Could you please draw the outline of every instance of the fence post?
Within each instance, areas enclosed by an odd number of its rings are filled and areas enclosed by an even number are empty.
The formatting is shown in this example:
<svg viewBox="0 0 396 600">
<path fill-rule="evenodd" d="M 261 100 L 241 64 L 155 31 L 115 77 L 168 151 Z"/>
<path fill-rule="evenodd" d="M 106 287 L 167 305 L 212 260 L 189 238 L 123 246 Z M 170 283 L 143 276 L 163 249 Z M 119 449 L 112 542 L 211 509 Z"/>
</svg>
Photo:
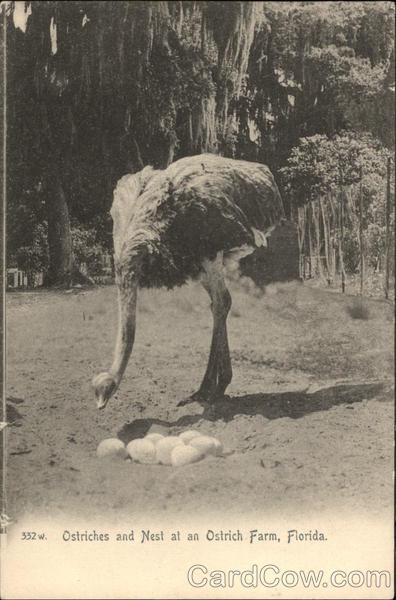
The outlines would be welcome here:
<svg viewBox="0 0 396 600">
<path fill-rule="evenodd" d="M 387 300 L 389 296 L 389 290 L 390 252 L 390 203 L 390 186 L 391 164 L 391 157 L 388 157 L 387 166 L 387 176 L 386 199 L 386 234 L 385 257 L 385 296 Z"/>
<path fill-rule="evenodd" d="M 360 165 L 360 175 L 359 198 L 359 233 L 360 255 L 360 294 L 363 295 L 364 287 L 364 257 L 363 234 L 363 198 L 362 179 L 363 175 L 362 171 L 362 167 Z"/>
</svg>

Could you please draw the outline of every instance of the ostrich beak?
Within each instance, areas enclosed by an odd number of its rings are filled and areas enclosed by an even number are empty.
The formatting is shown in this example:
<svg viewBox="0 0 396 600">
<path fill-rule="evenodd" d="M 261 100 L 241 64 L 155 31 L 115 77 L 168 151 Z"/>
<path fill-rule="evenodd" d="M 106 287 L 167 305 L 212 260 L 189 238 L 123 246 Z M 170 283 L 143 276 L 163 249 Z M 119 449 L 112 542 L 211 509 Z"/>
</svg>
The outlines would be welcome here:
<svg viewBox="0 0 396 600">
<path fill-rule="evenodd" d="M 96 400 L 97 408 L 101 410 L 105 408 L 109 399 L 114 393 L 117 388 L 117 384 L 115 378 L 109 373 L 105 372 L 99 374 L 92 380 L 92 384 L 94 388 L 95 396 Z"/>
<path fill-rule="evenodd" d="M 96 399 L 97 408 L 100 410 L 102 410 L 106 407 L 108 400 L 102 396 L 97 396 Z"/>
</svg>

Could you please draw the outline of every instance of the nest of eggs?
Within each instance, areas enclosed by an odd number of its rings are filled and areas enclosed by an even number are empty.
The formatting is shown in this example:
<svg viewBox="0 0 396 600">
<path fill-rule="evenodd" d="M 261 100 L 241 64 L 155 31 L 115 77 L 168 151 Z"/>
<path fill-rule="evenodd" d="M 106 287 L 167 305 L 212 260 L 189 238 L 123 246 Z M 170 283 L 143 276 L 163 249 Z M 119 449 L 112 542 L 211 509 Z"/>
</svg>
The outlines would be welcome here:
<svg viewBox="0 0 396 600">
<path fill-rule="evenodd" d="M 203 435 L 193 430 L 188 430 L 177 436 L 164 436 L 159 433 L 150 433 L 143 438 L 133 439 L 126 447 L 121 440 L 112 438 L 101 441 L 97 449 L 97 456 L 101 458 L 107 456 L 118 456 L 142 464 L 155 464 L 170 465 L 176 467 L 197 462 L 210 455 L 219 457 L 224 452 L 221 442 L 214 437 Z"/>
</svg>

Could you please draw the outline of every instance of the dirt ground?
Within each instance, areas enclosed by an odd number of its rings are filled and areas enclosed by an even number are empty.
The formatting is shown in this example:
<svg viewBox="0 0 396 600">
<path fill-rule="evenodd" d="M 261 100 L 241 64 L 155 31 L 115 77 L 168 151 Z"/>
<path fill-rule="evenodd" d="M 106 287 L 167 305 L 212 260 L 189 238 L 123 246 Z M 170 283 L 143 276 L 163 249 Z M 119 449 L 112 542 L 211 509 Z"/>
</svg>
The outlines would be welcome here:
<svg viewBox="0 0 396 600">
<path fill-rule="evenodd" d="M 206 365 L 211 334 L 211 317 L 208 298 L 197 282 L 176 290 L 142 290 L 139 297 L 136 343 L 121 388 L 104 411 L 97 411 L 90 385 L 91 377 L 111 365 L 117 319 L 115 287 L 63 292 L 9 293 L 7 315 L 8 365 L 8 513 L 15 522 L 27 513 L 117 518 L 167 510 L 191 515 L 258 511 L 262 514 L 297 510 L 302 513 L 337 508 L 380 515 L 393 507 L 393 306 L 383 300 L 366 300 L 362 315 L 355 298 L 296 283 L 269 286 L 264 295 L 245 290 L 240 283 L 232 283 L 233 306 L 228 323 L 234 377 L 227 396 L 211 414 L 197 403 L 178 408 L 177 403 L 198 388 Z M 99 459 L 95 455 L 97 444 L 106 437 L 118 437 L 125 442 L 161 427 L 176 433 L 191 428 L 219 437 L 226 449 L 226 455 L 178 468 L 132 464 L 128 461 Z"/>
</svg>

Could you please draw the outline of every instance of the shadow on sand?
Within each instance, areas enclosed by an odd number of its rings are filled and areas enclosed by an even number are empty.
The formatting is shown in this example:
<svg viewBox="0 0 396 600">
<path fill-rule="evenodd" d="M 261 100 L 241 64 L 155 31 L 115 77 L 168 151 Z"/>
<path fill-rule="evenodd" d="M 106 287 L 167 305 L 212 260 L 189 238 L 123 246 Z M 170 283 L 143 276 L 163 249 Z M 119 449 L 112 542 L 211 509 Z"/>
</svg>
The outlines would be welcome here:
<svg viewBox="0 0 396 600">
<path fill-rule="evenodd" d="M 314 412 L 327 410 L 334 406 L 345 404 L 353 410 L 353 404 L 368 399 L 375 398 L 379 401 L 393 401 L 392 382 L 375 382 L 373 383 L 351 384 L 343 384 L 322 388 L 314 392 L 304 391 L 277 393 L 260 393 L 235 397 L 226 396 L 218 401 L 214 406 L 203 405 L 204 409 L 201 414 L 185 415 L 175 421 L 170 422 L 159 419 L 138 419 L 130 423 L 125 424 L 118 433 L 118 437 L 126 444 L 133 439 L 145 436 L 152 425 L 160 425 L 166 427 L 184 427 L 193 425 L 202 419 L 210 421 L 222 420 L 226 422 L 231 421 L 235 415 L 261 415 L 270 420 L 286 417 L 297 419 Z"/>
<path fill-rule="evenodd" d="M 6 405 L 7 415 L 7 422 L 8 426 L 20 427 L 21 425 L 20 421 L 21 421 L 23 417 L 14 405 L 22 404 L 24 401 L 23 399 L 12 397 L 7 397 Z"/>
</svg>

